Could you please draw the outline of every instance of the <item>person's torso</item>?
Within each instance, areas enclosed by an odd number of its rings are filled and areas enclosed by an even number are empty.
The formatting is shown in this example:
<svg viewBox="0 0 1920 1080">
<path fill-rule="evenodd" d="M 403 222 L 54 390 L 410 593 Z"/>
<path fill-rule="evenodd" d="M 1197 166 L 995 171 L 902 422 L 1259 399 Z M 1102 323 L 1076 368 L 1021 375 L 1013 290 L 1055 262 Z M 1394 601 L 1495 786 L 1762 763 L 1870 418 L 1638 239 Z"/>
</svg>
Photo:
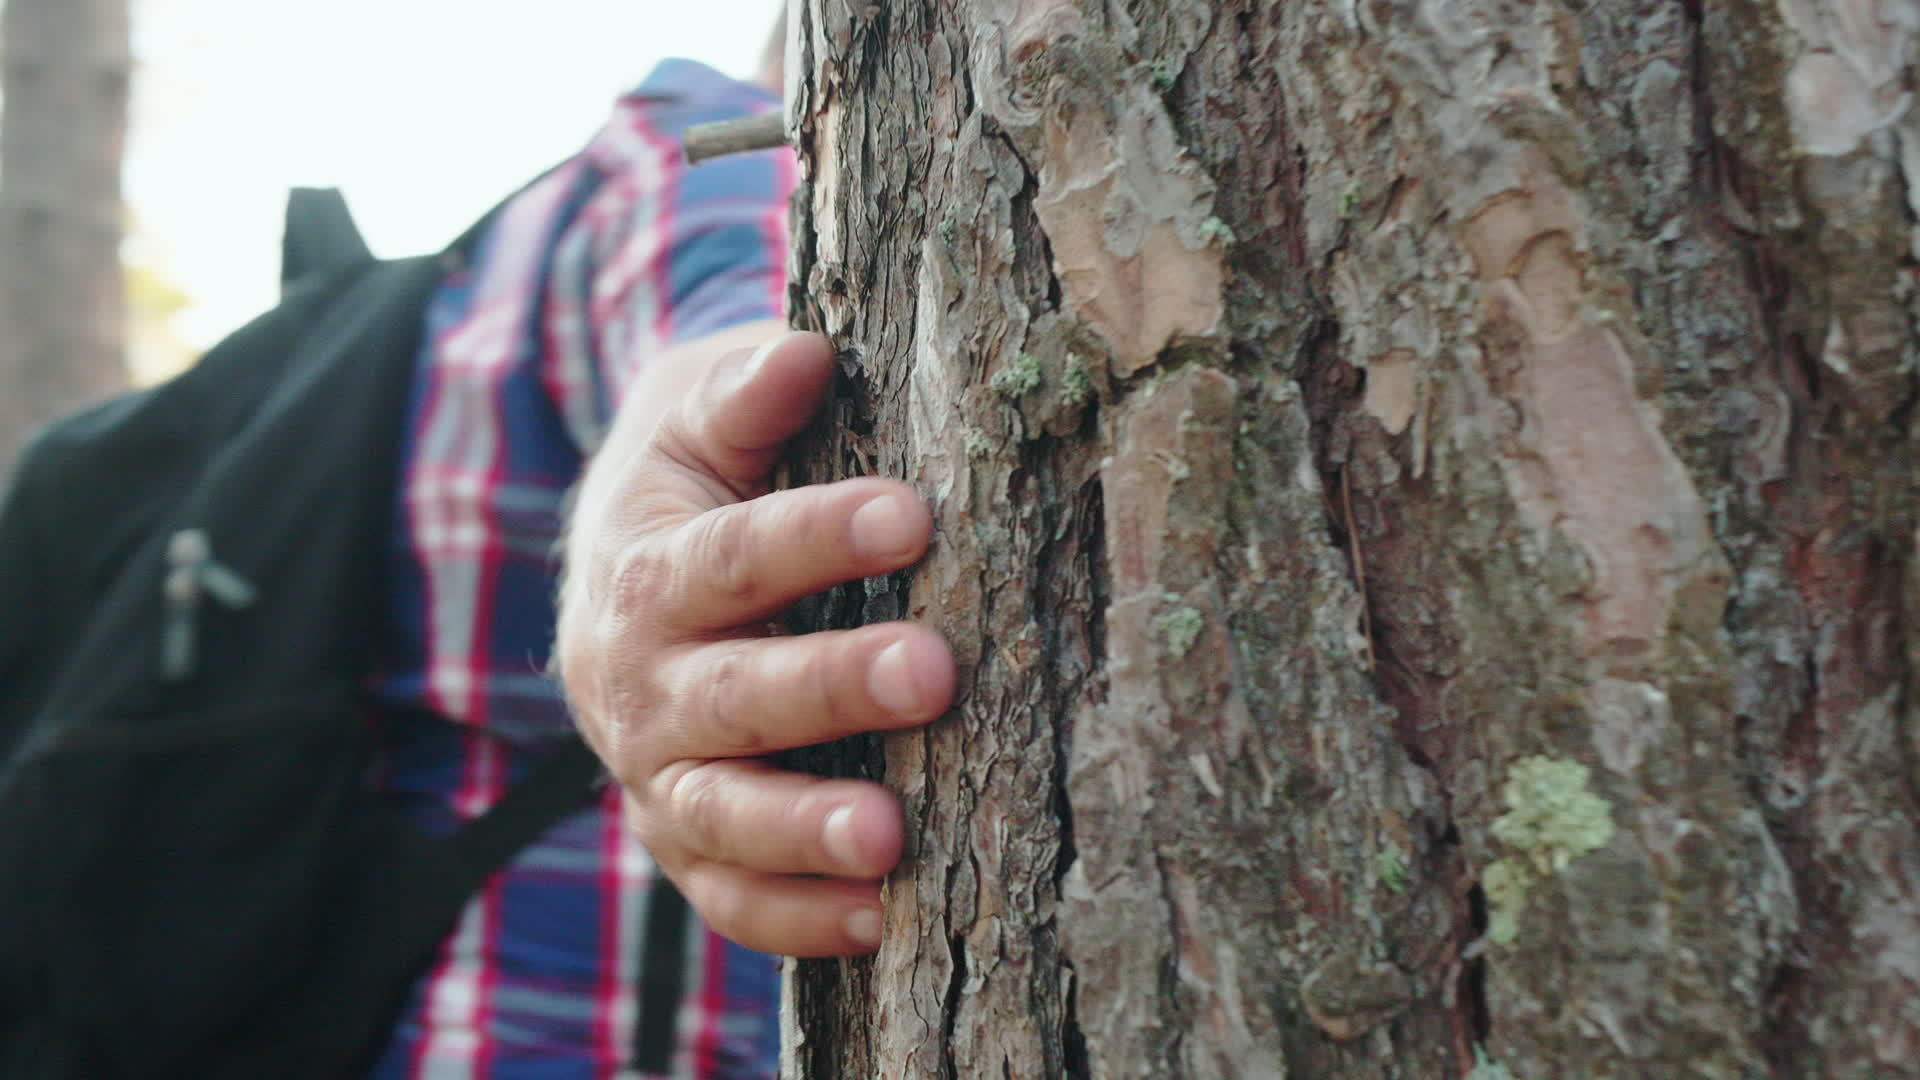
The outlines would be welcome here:
<svg viewBox="0 0 1920 1080">
<path fill-rule="evenodd" d="M 773 96 L 691 64 L 671 61 L 623 103 L 591 148 L 516 195 L 433 299 L 411 413 L 390 561 L 392 630 L 375 696 L 386 705 L 377 783 L 424 828 L 445 832 L 489 808 L 530 761 L 571 731 L 565 704 L 546 670 L 553 629 L 559 539 L 568 492 L 605 430 L 636 358 L 747 316 L 778 317 L 780 288 L 760 273 L 734 289 L 688 290 L 713 257 L 784 262 L 784 207 L 795 177 L 788 153 L 752 154 L 690 172 L 678 164 L 677 139 L 686 126 L 770 107 Z M 621 821 L 617 788 L 552 830 L 518 856 L 474 901 L 415 992 L 375 1074 L 384 1077 L 590 1077 L 628 1075 L 639 1030 L 642 967 L 679 966 L 673 1077 L 771 1077 L 777 1048 L 777 960 L 735 946 L 694 924 L 678 956 L 646 956 L 646 929 L 656 870 Z M 765 220 L 764 236 L 703 234 L 710 217 L 714 230 Z"/>
</svg>

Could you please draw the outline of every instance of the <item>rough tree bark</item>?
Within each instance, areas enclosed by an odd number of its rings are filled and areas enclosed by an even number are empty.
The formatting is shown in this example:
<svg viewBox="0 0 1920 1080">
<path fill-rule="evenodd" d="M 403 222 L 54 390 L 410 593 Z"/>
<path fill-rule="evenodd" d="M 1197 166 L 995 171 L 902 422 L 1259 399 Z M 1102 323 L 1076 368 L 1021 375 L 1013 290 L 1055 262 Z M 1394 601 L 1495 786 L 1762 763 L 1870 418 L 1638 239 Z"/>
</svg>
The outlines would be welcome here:
<svg viewBox="0 0 1920 1080">
<path fill-rule="evenodd" d="M 872 962 L 798 964 L 789 985 L 788 1076 L 857 1077 L 1920 1077 L 1920 845 L 1915 836 L 1920 567 L 1915 558 L 1916 233 L 1920 116 L 1910 105 L 1920 8 L 1904 0 L 891 0 L 806 0 L 791 113 L 807 172 L 798 207 L 794 308 L 844 345 L 842 397 L 795 479 L 874 472 L 911 478 L 937 508 L 937 549 L 917 572 L 834 597 L 816 621 L 912 616 L 947 632 L 965 665 L 963 703 L 934 729 L 836 752 L 837 766 L 882 773 L 907 804 L 914 849 L 887 889 L 887 943 Z"/>
<path fill-rule="evenodd" d="M 6 0 L 0 15 L 0 278 L 0 475 L 4 475 L 23 436 L 36 424 L 126 384 L 124 290 L 118 251 L 124 230 L 120 183 L 131 65 L 128 0 Z"/>
</svg>

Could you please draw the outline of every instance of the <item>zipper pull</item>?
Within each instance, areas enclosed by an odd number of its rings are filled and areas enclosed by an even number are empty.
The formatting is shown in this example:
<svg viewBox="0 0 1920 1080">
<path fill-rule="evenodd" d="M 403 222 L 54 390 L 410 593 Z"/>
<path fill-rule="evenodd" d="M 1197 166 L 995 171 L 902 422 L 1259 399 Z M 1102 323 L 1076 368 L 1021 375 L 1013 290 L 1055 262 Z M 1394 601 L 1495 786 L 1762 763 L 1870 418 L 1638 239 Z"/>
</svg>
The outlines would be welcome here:
<svg viewBox="0 0 1920 1080">
<path fill-rule="evenodd" d="M 256 588 L 238 573 L 214 560 L 205 530 L 188 529 L 177 532 L 169 540 L 167 554 L 168 571 L 163 586 L 165 615 L 162 629 L 161 674 L 164 681 L 177 682 L 190 676 L 197 664 L 196 619 L 203 594 L 231 611 L 249 607 L 256 598 Z"/>
</svg>

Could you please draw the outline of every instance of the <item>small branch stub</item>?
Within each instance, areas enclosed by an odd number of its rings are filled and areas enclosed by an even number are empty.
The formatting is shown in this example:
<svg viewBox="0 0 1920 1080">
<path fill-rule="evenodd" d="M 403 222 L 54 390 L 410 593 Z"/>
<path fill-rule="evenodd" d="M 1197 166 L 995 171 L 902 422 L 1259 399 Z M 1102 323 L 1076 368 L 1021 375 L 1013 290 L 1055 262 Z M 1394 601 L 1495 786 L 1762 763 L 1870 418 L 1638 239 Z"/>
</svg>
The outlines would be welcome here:
<svg viewBox="0 0 1920 1080">
<path fill-rule="evenodd" d="M 784 118 L 778 111 L 694 126 L 687 129 L 683 139 L 683 151 L 688 165 L 696 165 L 715 157 L 775 148 L 788 144 Z"/>
</svg>

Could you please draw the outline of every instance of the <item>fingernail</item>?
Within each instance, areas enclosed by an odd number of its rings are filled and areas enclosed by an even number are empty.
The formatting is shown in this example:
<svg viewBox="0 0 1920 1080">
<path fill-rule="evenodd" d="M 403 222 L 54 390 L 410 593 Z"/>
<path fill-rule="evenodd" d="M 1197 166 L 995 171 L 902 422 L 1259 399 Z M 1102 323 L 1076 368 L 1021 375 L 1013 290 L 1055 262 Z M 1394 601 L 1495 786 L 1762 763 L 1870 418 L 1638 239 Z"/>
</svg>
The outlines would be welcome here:
<svg viewBox="0 0 1920 1080">
<path fill-rule="evenodd" d="M 845 928 L 848 935 L 855 943 L 866 948 L 874 948 L 878 946 L 881 938 L 882 922 L 879 910 L 872 908 L 859 908 L 846 917 Z"/>
<path fill-rule="evenodd" d="M 857 872 L 863 868 L 864 864 L 854 829 L 854 812 L 851 806 L 844 806 L 834 810 L 827 816 L 823 829 L 823 843 L 829 855 L 845 869 Z"/>
<path fill-rule="evenodd" d="M 892 558 L 907 555 L 916 549 L 922 538 L 913 514 L 900 495 L 890 494 L 872 499 L 855 511 L 851 523 L 852 543 L 857 554 L 871 558 Z"/>
<path fill-rule="evenodd" d="M 907 642 L 903 640 L 889 646 L 878 654 L 872 663 L 869 676 L 869 689 L 876 703 L 890 712 L 903 717 L 917 716 L 925 710 L 914 680 Z"/>
</svg>

